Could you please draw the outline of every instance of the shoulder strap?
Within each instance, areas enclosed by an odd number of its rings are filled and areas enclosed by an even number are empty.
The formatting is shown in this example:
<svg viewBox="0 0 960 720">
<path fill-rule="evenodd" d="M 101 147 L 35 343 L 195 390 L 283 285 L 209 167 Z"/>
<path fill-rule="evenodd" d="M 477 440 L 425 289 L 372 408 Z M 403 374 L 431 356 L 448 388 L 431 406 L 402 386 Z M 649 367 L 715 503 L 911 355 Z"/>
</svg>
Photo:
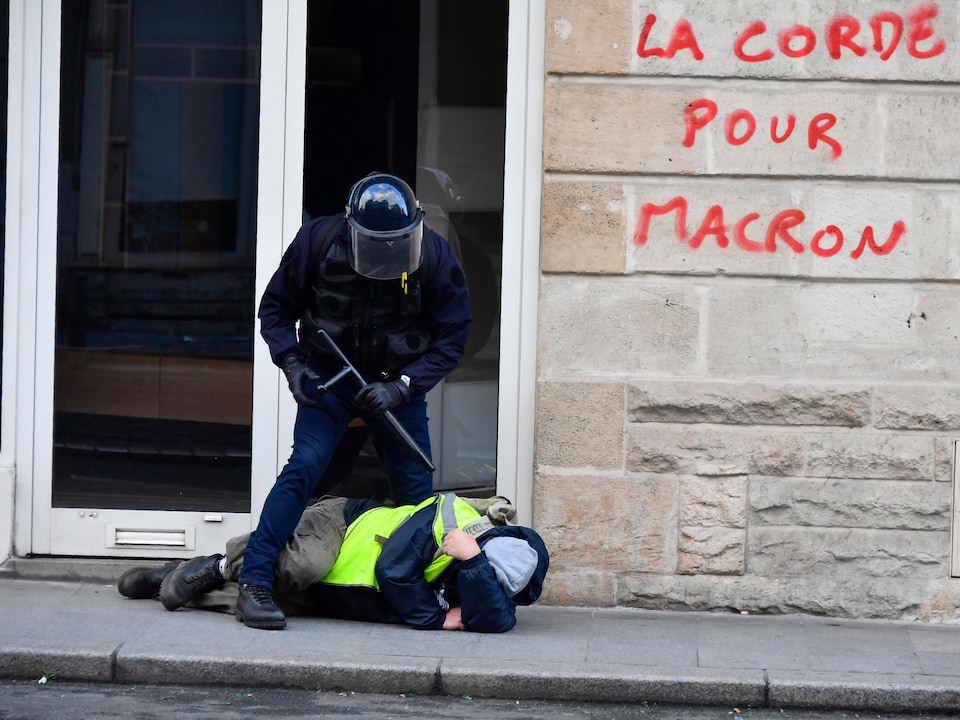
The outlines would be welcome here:
<svg viewBox="0 0 960 720">
<path fill-rule="evenodd" d="M 516 525 L 516 510 L 511 501 L 503 496 L 495 496 L 487 499 L 471 498 L 461 498 L 481 514 L 481 518 L 464 528 L 463 530 L 477 539 L 495 526 Z"/>
<path fill-rule="evenodd" d="M 315 227 L 311 229 L 311 242 L 313 246 L 313 255 L 312 259 L 315 267 L 324 259 L 329 252 L 339 232 L 339 226 L 343 219 L 343 214 L 338 214 L 315 220 Z"/>
</svg>

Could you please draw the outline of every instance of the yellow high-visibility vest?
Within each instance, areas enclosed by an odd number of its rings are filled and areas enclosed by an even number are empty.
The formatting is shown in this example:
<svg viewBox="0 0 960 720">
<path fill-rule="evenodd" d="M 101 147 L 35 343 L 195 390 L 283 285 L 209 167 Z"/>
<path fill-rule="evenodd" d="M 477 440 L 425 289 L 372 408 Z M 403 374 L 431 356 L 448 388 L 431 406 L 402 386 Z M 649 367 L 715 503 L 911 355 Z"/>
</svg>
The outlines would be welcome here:
<svg viewBox="0 0 960 720">
<path fill-rule="evenodd" d="M 364 512 L 347 528 L 337 561 L 331 569 L 319 582 L 327 584 L 361 586 L 379 589 L 375 574 L 375 565 L 384 544 L 398 527 L 418 511 L 431 505 L 436 505 L 435 517 L 433 526 L 437 549 L 434 559 L 425 570 L 424 575 L 428 583 L 436 579 L 452 562 L 453 558 L 439 553 L 439 548 L 446 533 L 453 529 L 462 529 L 480 519 L 481 515 L 467 503 L 453 493 L 439 493 L 415 506 L 377 507 Z"/>
</svg>

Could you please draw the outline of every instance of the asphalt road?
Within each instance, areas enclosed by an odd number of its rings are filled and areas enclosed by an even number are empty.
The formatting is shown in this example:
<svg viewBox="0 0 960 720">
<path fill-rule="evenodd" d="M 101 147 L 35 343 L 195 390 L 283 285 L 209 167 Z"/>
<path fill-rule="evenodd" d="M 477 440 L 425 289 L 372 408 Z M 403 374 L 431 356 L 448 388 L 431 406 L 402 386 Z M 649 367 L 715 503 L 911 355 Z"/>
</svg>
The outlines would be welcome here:
<svg viewBox="0 0 960 720">
<path fill-rule="evenodd" d="M 179 720 L 250 720 L 257 717 L 266 720 L 303 720 L 307 718 L 366 720 L 414 719 L 421 720 L 559 720 L 741 720 L 847 720 L 875 718 L 879 720 L 944 720 L 942 715 L 849 711 L 716 707 L 694 707 L 675 705 L 625 704 L 491 700 L 463 697 L 358 694 L 299 690 L 153 686 L 130 686 L 110 684 L 64 683 L 52 678 L 45 682 L 0 680 L 0 720 L 146 720 L 175 718 Z"/>
</svg>

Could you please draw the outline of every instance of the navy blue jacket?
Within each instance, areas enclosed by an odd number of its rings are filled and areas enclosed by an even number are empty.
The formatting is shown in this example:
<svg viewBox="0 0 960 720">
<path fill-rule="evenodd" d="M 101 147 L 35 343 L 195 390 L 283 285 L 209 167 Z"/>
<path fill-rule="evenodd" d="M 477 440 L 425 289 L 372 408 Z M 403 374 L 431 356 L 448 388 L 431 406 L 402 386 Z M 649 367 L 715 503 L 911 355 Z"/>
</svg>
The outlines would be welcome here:
<svg viewBox="0 0 960 720">
<path fill-rule="evenodd" d="M 462 268 L 447 241 L 425 226 L 423 236 L 423 256 L 432 253 L 436 270 L 420 279 L 421 302 L 419 316 L 408 321 L 430 334 L 429 345 L 424 353 L 402 368 L 394 368 L 394 375 L 408 375 L 413 392 L 425 393 L 454 369 L 461 359 L 471 324 L 469 296 Z M 278 268 L 268 283 L 261 301 L 258 314 L 261 321 L 261 334 L 268 346 L 274 363 L 280 366 L 290 353 L 310 358 L 310 345 L 297 336 L 297 326 L 315 299 L 315 290 L 318 280 L 318 230 L 329 218 L 317 218 L 304 224 L 285 253 Z M 349 235 L 346 223 L 342 223 L 329 253 L 337 253 L 343 257 L 349 254 Z M 374 280 L 358 275 L 351 282 L 374 284 L 394 281 Z M 380 378 L 366 377 L 367 382 Z M 422 266 L 419 275 L 425 275 Z M 349 357 L 347 349 L 341 348 Z"/>
<path fill-rule="evenodd" d="M 384 544 L 375 569 L 380 589 L 314 584 L 305 591 L 316 612 L 324 616 L 355 620 L 406 624 L 422 629 L 441 629 L 447 612 L 440 606 L 437 594 L 440 590 L 451 607 L 460 606 L 463 625 L 467 630 L 477 632 L 506 632 L 515 626 L 517 605 L 530 605 L 539 598 L 549 562 L 548 553 L 539 535 L 523 526 L 496 526 L 479 539 L 480 549 L 490 537 L 511 536 L 526 540 L 537 550 L 541 560 L 528 586 L 513 598 L 508 597 L 497 581 L 494 571 L 483 553 L 465 561 L 454 561 L 441 577 L 429 585 L 424 578 L 424 572 L 433 560 L 437 545 L 434 535 L 435 507 L 429 506 L 420 510 L 398 528 Z M 348 525 L 365 511 L 380 504 L 375 501 L 349 500 L 345 508 L 345 519 Z"/>
</svg>

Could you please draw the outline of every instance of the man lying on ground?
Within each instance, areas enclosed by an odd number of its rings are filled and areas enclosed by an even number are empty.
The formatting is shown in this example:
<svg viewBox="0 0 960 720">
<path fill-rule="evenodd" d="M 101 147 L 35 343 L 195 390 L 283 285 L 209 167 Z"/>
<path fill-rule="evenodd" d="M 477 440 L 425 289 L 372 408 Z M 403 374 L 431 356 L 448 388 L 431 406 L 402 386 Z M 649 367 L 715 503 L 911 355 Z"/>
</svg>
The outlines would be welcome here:
<svg viewBox="0 0 960 720">
<path fill-rule="evenodd" d="M 328 497 L 305 509 L 296 530 L 283 549 L 277 567 L 272 602 L 258 603 L 238 594 L 238 579 L 248 534 L 228 541 L 225 554 L 202 556 L 158 568 L 140 567 L 126 571 L 117 582 L 120 594 L 133 598 L 159 598 L 167 611 L 186 606 L 230 612 L 248 626 L 263 629 L 284 629 L 287 614 L 311 614 L 344 619 L 407 624 L 422 629 L 466 630 L 480 632 L 506 632 L 516 624 L 516 605 L 530 605 L 539 598 L 550 559 L 541 537 L 531 529 L 510 523 L 516 512 L 506 499 L 475 500 L 444 492 L 415 505 L 392 507 L 379 501 Z"/>
</svg>

